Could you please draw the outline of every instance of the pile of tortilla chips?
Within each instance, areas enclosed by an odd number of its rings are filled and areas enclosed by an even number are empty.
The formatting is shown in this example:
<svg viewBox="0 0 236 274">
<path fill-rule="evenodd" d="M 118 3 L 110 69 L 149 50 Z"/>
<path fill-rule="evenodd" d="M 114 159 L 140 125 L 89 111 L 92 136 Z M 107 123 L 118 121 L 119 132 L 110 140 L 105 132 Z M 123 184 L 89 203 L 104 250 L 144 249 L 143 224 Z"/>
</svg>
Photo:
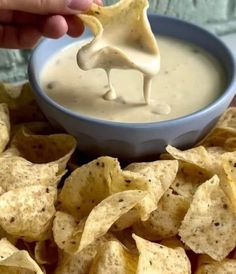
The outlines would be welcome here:
<svg viewBox="0 0 236 274">
<path fill-rule="evenodd" d="M 175 273 L 184 274 L 236 273 L 236 109 L 232 108 L 227 111 L 208 135 L 194 148 L 183 151 L 167 145 L 167 153 L 161 155 L 161 160 L 147 163 L 134 163 L 122 169 L 117 159 L 109 157 L 101 157 L 79 167 L 74 161 L 76 142 L 72 136 L 53 130 L 38 108 L 28 84 L 18 87 L 1 84 L 0 90 L 0 273 L 7 274 L 53 273 L 58 274 L 108 274 L 112 273 L 123 274 Z"/>
</svg>

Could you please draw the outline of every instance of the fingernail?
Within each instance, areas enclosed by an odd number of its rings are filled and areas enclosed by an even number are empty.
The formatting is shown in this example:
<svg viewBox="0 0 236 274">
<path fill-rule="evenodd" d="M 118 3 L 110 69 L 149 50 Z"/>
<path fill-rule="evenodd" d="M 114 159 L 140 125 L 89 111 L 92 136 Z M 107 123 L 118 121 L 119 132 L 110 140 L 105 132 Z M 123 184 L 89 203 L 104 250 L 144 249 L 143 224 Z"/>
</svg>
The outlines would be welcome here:
<svg viewBox="0 0 236 274">
<path fill-rule="evenodd" d="M 88 10 L 91 5 L 93 1 L 94 0 L 70 0 L 68 6 L 70 9 L 83 11 Z"/>
</svg>

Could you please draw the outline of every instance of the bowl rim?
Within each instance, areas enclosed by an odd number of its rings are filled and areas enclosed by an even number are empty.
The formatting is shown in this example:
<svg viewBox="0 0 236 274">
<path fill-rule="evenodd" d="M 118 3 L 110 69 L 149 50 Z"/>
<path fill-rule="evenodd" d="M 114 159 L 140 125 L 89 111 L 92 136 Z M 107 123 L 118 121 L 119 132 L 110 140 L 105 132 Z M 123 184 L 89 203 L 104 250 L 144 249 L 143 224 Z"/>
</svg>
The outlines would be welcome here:
<svg viewBox="0 0 236 274">
<path fill-rule="evenodd" d="M 168 20 L 173 21 L 173 24 L 178 23 L 185 24 L 192 28 L 202 32 L 212 38 L 223 48 L 231 63 L 232 69 L 232 74 L 224 90 L 220 96 L 210 104 L 203 108 L 187 115 L 168 120 L 153 122 L 124 122 L 105 120 L 90 116 L 83 115 L 79 113 L 73 111 L 59 104 L 50 98 L 43 90 L 40 86 L 35 75 L 34 61 L 38 53 L 43 45 L 53 39 L 46 38 L 41 41 L 34 50 L 29 60 L 28 67 L 28 74 L 29 82 L 32 87 L 34 93 L 35 93 L 50 105 L 55 108 L 59 111 L 78 119 L 81 121 L 89 123 L 95 123 L 98 125 L 114 127 L 131 128 L 138 129 L 157 128 L 161 128 L 179 125 L 192 121 L 192 119 L 198 119 L 206 115 L 210 114 L 213 109 L 219 106 L 226 97 L 232 94 L 232 98 L 236 91 L 236 60 L 233 54 L 226 44 L 216 35 L 205 29 L 197 25 L 187 21 L 173 17 L 159 14 L 148 13 L 148 18 L 153 18 L 157 17 L 163 20 Z"/>
</svg>

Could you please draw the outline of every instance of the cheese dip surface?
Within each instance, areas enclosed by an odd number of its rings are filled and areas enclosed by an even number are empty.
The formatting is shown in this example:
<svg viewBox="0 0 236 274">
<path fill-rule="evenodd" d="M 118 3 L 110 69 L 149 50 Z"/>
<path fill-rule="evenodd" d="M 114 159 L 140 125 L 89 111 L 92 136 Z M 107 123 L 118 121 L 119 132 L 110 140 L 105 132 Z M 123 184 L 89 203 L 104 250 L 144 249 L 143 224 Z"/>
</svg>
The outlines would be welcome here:
<svg viewBox="0 0 236 274">
<path fill-rule="evenodd" d="M 110 120 L 120 122 L 133 122 L 137 123 L 162 121 L 176 118 L 190 114 L 205 107 L 218 98 L 224 89 L 225 83 L 223 70 L 218 61 L 204 50 L 194 45 L 178 39 L 162 36 L 158 36 L 158 41 L 161 57 L 161 68 L 159 73 L 153 78 L 150 103 L 146 104 L 143 97 L 143 79 L 142 75 L 139 71 L 131 70 L 121 70 L 115 69 L 111 71 L 111 80 L 118 97 L 114 100 L 107 100 L 104 96 L 107 92 L 109 88 L 106 72 L 101 69 L 95 69 L 87 71 L 82 70 L 77 66 L 76 56 L 78 49 L 88 41 L 74 43 L 58 53 L 49 61 L 42 73 L 41 78 L 41 86 L 51 99 L 63 106 L 82 115 L 93 117 L 104 120 Z"/>
</svg>

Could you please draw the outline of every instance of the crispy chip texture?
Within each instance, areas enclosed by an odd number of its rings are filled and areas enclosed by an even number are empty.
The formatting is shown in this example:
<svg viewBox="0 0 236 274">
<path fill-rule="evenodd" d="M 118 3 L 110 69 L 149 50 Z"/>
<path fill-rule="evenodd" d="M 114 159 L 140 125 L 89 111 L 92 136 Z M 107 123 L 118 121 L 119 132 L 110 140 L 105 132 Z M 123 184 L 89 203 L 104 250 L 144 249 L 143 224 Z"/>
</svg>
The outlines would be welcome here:
<svg viewBox="0 0 236 274">
<path fill-rule="evenodd" d="M 136 254 L 132 254 L 125 249 L 118 241 L 108 241 L 98 252 L 96 256 L 90 269 L 89 274 L 108 274 L 112 273 L 121 274 L 135 274 L 136 272 L 138 260 L 138 256 Z"/>
<path fill-rule="evenodd" d="M 190 200 L 191 201 L 194 194 L 198 187 L 207 180 L 210 179 L 208 172 L 192 164 L 187 163 L 183 162 L 179 162 L 179 169 L 176 177 L 171 187 L 176 193 Z"/>
<path fill-rule="evenodd" d="M 83 232 L 85 220 L 80 222 L 76 220 L 73 216 L 67 213 L 62 212 L 58 211 L 55 216 L 53 223 L 53 233 L 54 239 L 57 245 L 60 249 L 64 250 L 68 253 L 72 253 L 72 254 L 76 252 L 80 243 L 81 236 L 82 230 Z"/>
<path fill-rule="evenodd" d="M 151 183 L 147 177 L 142 174 L 121 169 L 120 165 L 117 159 L 109 157 L 101 157 L 75 170 L 67 179 L 61 192 L 59 197 L 60 209 L 67 212 L 80 219 L 87 216 L 94 206 L 110 195 L 123 191 L 130 190 L 138 190 L 147 191 L 148 195 L 136 206 L 137 212 L 138 210 L 137 216 L 139 216 L 143 219 L 147 219 L 152 211 L 156 209 L 157 201 L 154 188 L 155 182 Z M 167 182 L 171 185 L 171 180 Z"/>
<path fill-rule="evenodd" d="M 6 104 L 1 104 L 0 102 L 0 153 L 3 152 L 10 139 L 10 126 L 9 115 L 8 108 Z"/>
<path fill-rule="evenodd" d="M 236 163 L 236 152 L 230 152 L 228 153 L 224 153 L 220 158 L 223 170 L 221 173 L 221 179 L 220 183 L 222 188 L 230 200 L 236 214 L 236 167 L 235 169 Z"/>
<path fill-rule="evenodd" d="M 16 156 L 12 156 L 10 152 L 10 154 L 5 154 L 2 158 L 0 155 L 0 185 L 2 189 L 2 193 L 7 191 L 34 185 L 55 186 L 56 187 L 61 178 L 64 173 L 59 172 L 58 164 L 54 163 L 44 164 L 34 164 L 28 161 L 21 157 Z"/>
<path fill-rule="evenodd" d="M 236 260 L 232 259 L 226 259 L 220 262 L 216 262 L 206 263 L 200 266 L 196 272 L 196 274 L 234 274 L 236 273 Z"/>
<path fill-rule="evenodd" d="M 21 128 L 14 137 L 11 143 L 11 147 L 15 147 L 19 152 L 22 157 L 33 163 L 42 164 L 44 163 L 55 162 L 59 165 L 59 171 L 64 171 L 67 163 L 69 159 L 74 151 L 76 147 L 76 142 L 75 138 L 69 135 L 65 134 L 41 135 L 32 134 L 28 133 L 24 128 Z"/>
<path fill-rule="evenodd" d="M 27 134 L 24 130 L 20 130 L 13 139 L 10 148 L 0 155 L 0 185 L 3 191 L 13 190 L 17 188 L 39 184 L 41 185 L 54 186 L 56 187 L 61 178 L 65 173 L 65 169 L 71 155 L 74 151 L 77 143 L 73 137 L 65 134 L 56 134 L 47 136 Z"/>
<path fill-rule="evenodd" d="M 4 238 L 0 240 L 0 273 L 5 274 L 15 274 L 19 273 L 26 274 L 34 273 L 39 274 L 43 274 L 43 272 L 37 264 L 30 256 L 27 251 L 23 250 L 19 250 L 9 242 L 5 239 Z"/>
<path fill-rule="evenodd" d="M 170 273 L 171 274 L 175 273 L 184 274 L 191 274 L 191 268 L 189 260 L 183 248 L 179 247 L 173 249 L 159 244 L 150 242 L 139 237 L 135 235 L 133 235 L 136 242 L 139 253 L 139 259 L 136 274 L 164 273 L 166 274 Z"/>
<path fill-rule="evenodd" d="M 77 254 L 71 255 L 65 252 L 61 252 L 59 261 L 57 267 L 55 271 L 55 274 L 80 274 L 89 273 L 89 270 L 97 253 L 101 248 L 107 241 L 113 241 L 116 239 L 110 234 L 106 234 L 95 241 Z"/>
<path fill-rule="evenodd" d="M 214 177 L 200 186 L 197 190 L 193 198 L 193 200 L 180 228 L 179 233 L 183 242 L 187 244 L 195 253 L 204 253 L 216 260 L 222 260 L 233 250 L 236 244 L 236 216 L 231 209 L 229 200 L 219 185 L 219 180 L 217 176 Z"/>
<path fill-rule="evenodd" d="M 187 150 L 183 151 L 177 149 L 169 145 L 168 145 L 166 149 L 168 153 L 170 153 L 172 157 L 176 158 L 175 159 L 195 165 L 202 169 L 211 170 L 212 168 L 212 163 L 210 158 L 206 150 L 203 146 L 201 146 Z"/>
<path fill-rule="evenodd" d="M 20 237 L 30 241 L 39 240 L 43 240 L 47 235 L 47 231 L 49 227 L 55 212 L 54 204 L 56 199 L 57 194 L 57 190 L 53 187 L 49 187 L 38 185 L 27 187 L 9 191 L 0 196 L 0 224 L 6 232 L 17 237 Z"/>
<path fill-rule="evenodd" d="M 150 217 L 147 221 L 143 222 L 139 222 L 134 225 L 134 230 L 137 235 L 141 236 L 146 239 L 154 241 L 163 240 L 161 239 L 173 237 L 178 234 L 178 230 L 185 215 L 189 207 L 189 201 L 185 198 L 179 195 L 175 195 L 171 190 L 168 190 L 163 196 L 160 201 L 156 210 L 151 213 Z"/>
<path fill-rule="evenodd" d="M 81 219 L 89 214 L 93 207 L 99 203 L 105 198 L 109 195 L 109 186 L 112 180 L 111 176 L 116 176 L 119 171 L 116 167 L 120 165 L 116 159 L 108 157 L 101 157 L 75 170 L 66 180 L 63 188 L 59 196 L 60 208 L 66 211 L 76 217 Z"/>
<path fill-rule="evenodd" d="M 135 190 L 126 191 L 114 194 L 105 199 L 92 210 L 87 219 L 84 228 L 81 238 L 79 250 L 81 250 L 90 244 L 95 240 L 100 237 L 104 235 L 110 228 L 119 218 L 121 216 L 126 213 L 140 202 L 148 193 L 143 191 Z M 103 218 L 104 215 L 107 218 Z"/>
</svg>

